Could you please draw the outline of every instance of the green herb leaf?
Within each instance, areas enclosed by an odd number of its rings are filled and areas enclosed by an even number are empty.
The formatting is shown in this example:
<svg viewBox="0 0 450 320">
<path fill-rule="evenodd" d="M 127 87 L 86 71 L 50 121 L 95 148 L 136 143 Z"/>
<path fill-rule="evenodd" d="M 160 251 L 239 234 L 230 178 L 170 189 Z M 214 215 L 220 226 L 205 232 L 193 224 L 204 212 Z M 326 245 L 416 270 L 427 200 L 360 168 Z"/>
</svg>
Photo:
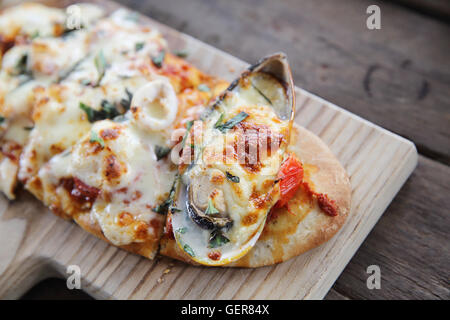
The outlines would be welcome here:
<svg viewBox="0 0 450 320">
<path fill-rule="evenodd" d="M 96 142 L 100 144 L 103 149 L 105 145 L 105 144 L 104 140 L 96 133 L 98 132 L 92 131 L 91 132 L 90 142 L 92 143 Z"/>
<path fill-rule="evenodd" d="M 17 63 L 15 67 L 15 71 L 14 74 L 17 75 L 28 75 L 30 74 L 27 69 L 28 55 L 29 54 L 23 54 Z"/>
<path fill-rule="evenodd" d="M 34 127 L 32 126 L 28 126 L 30 127 L 24 127 L 23 129 L 27 131 L 31 131 Z"/>
<path fill-rule="evenodd" d="M 116 108 L 115 105 L 106 100 L 102 100 L 101 105 L 102 109 L 101 110 L 101 114 L 99 114 L 99 117 L 101 117 L 104 119 L 112 119 L 116 117 L 120 114 Z"/>
<path fill-rule="evenodd" d="M 91 107 L 87 105 L 82 102 L 80 102 L 79 106 L 86 114 L 88 118 L 88 121 L 92 123 L 93 122 L 95 121 L 94 116 L 94 112 L 97 111 L 91 108 Z"/>
<path fill-rule="evenodd" d="M 158 161 L 164 158 L 170 153 L 171 149 L 171 148 L 163 146 L 156 145 L 155 148 L 155 153 Z"/>
<path fill-rule="evenodd" d="M 235 183 L 239 183 L 240 182 L 240 178 L 237 176 L 235 176 L 231 174 L 228 172 L 226 172 L 226 178 L 231 181 Z"/>
<path fill-rule="evenodd" d="M 103 77 L 106 71 L 108 65 L 105 57 L 102 50 L 100 50 L 100 51 L 94 59 L 94 63 L 98 73 L 98 78 L 96 86 L 99 86 Z"/>
<path fill-rule="evenodd" d="M 186 227 L 183 227 L 179 228 L 175 231 L 181 234 L 184 234 L 186 231 Z"/>
<path fill-rule="evenodd" d="M 251 82 L 252 87 L 271 105 L 273 105 L 271 100 L 257 87 L 252 83 Z"/>
<path fill-rule="evenodd" d="M 1 116 L 0 117 L 0 125 L 4 123 L 3 122 L 5 121 L 5 118 Z"/>
<path fill-rule="evenodd" d="M 161 68 L 165 57 L 165 51 L 163 50 L 161 51 L 160 51 L 158 55 L 154 57 L 152 57 L 152 61 L 154 65 L 158 68 Z"/>
<path fill-rule="evenodd" d="M 179 51 L 175 51 L 174 54 L 179 57 L 182 58 L 184 58 L 188 56 L 188 52 L 184 50 L 177 50 Z"/>
<path fill-rule="evenodd" d="M 37 39 L 35 38 L 39 37 L 40 33 L 39 30 L 36 30 L 31 34 L 30 39 L 32 40 Z"/>
<path fill-rule="evenodd" d="M 183 249 L 184 251 L 192 257 L 195 257 L 195 254 L 193 250 L 188 244 L 184 244 Z"/>
<path fill-rule="evenodd" d="M 80 107 L 87 115 L 89 122 L 93 123 L 93 122 L 106 119 L 113 119 L 120 115 L 120 114 L 116 108 L 115 105 L 106 100 L 102 100 L 101 104 L 101 108 L 100 110 L 96 110 L 80 101 Z"/>
<path fill-rule="evenodd" d="M 213 204 L 211 199 L 209 199 L 208 204 L 208 206 L 205 212 L 205 214 L 211 215 L 209 214 L 215 214 L 219 213 L 219 210 L 216 209 Z"/>
<path fill-rule="evenodd" d="M 215 128 L 219 130 L 223 133 L 224 133 L 238 124 L 249 116 L 246 112 L 241 112 L 228 121 L 226 123 L 217 125 L 217 123 L 216 122 Z"/>
<path fill-rule="evenodd" d="M 155 212 L 161 214 L 163 214 L 164 215 L 168 213 L 169 207 L 171 207 L 173 203 L 173 201 L 175 194 L 176 184 L 179 177 L 177 174 L 173 183 L 167 199 L 165 200 L 159 205 L 151 209 Z"/>
<path fill-rule="evenodd" d="M 186 140 L 191 128 L 192 127 L 194 122 L 192 120 L 188 122 L 187 121 L 186 128 L 186 132 L 183 138 L 181 143 L 182 147 L 183 149 L 185 144 L 185 140 Z"/>
<path fill-rule="evenodd" d="M 224 116 L 224 112 L 223 114 L 222 112 L 219 118 L 215 124 L 214 127 L 215 128 L 217 129 L 218 128 L 222 125 L 223 120 Z"/>
<path fill-rule="evenodd" d="M 207 85 L 203 84 L 199 84 L 197 88 L 198 88 L 198 90 L 205 92 L 209 92 L 210 90 L 210 89 Z"/>
<path fill-rule="evenodd" d="M 142 50 L 145 44 L 144 42 L 139 42 L 135 44 L 135 50 L 136 52 L 141 50 L 141 48 Z"/>
<path fill-rule="evenodd" d="M 129 110 L 131 106 L 131 102 L 133 97 L 133 95 L 126 87 L 125 92 L 128 98 L 122 98 L 120 102 L 121 106 L 127 111 Z"/>
<path fill-rule="evenodd" d="M 225 237 L 221 231 L 216 229 L 217 230 L 212 231 L 211 236 L 209 240 L 209 244 L 208 247 L 211 248 L 216 248 L 222 246 L 230 241 L 227 237 Z"/>
</svg>

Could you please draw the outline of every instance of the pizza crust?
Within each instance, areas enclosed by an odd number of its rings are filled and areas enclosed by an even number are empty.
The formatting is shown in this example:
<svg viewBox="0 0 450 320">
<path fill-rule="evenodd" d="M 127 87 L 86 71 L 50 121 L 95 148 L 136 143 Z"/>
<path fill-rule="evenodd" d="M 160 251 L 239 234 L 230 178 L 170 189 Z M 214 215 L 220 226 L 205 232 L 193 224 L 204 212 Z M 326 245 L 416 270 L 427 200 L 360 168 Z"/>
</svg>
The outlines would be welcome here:
<svg viewBox="0 0 450 320">
<path fill-rule="evenodd" d="M 335 201 L 338 210 L 338 215 L 333 217 L 326 214 L 320 209 L 317 203 L 304 189 L 300 188 L 294 198 L 290 200 L 288 206 L 291 212 L 284 208 L 277 209 L 276 217 L 268 221 L 258 241 L 248 254 L 239 260 L 225 266 L 230 267 L 247 267 L 251 268 L 270 265 L 282 262 L 301 254 L 322 244 L 334 236 L 344 223 L 350 211 L 351 199 L 351 188 L 348 176 L 345 170 L 324 142 L 314 134 L 302 127 L 294 124 L 288 151 L 295 153 L 304 166 L 304 178 L 314 192 L 327 194 L 329 198 Z M 161 240 L 161 254 L 189 263 L 194 264 L 187 254 L 180 249 L 173 238 L 166 235 Z"/>
</svg>

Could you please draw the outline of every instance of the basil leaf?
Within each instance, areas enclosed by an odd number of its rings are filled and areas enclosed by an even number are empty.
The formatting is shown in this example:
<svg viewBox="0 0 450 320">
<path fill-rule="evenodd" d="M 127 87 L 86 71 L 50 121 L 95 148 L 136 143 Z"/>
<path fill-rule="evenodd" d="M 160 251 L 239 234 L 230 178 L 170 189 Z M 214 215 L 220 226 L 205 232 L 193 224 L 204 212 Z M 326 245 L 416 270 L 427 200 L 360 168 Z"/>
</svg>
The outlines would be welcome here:
<svg viewBox="0 0 450 320">
<path fill-rule="evenodd" d="M 209 240 L 209 244 L 208 247 L 211 248 L 216 248 L 222 246 L 230 241 L 227 237 L 225 237 L 221 231 L 216 229 L 211 234 L 211 236 Z"/>
<path fill-rule="evenodd" d="M 5 118 L 1 116 L 0 117 L 0 124 L 2 124 L 5 120 Z"/>
<path fill-rule="evenodd" d="M 195 254 L 193 250 L 188 244 L 184 244 L 183 249 L 184 251 L 192 257 L 195 257 Z"/>
<path fill-rule="evenodd" d="M 106 100 L 102 100 L 101 105 L 102 109 L 101 110 L 101 114 L 98 116 L 101 117 L 104 119 L 112 119 L 120 115 L 120 114 L 116 108 L 115 105 Z"/>
<path fill-rule="evenodd" d="M 240 178 L 238 176 L 234 176 L 228 172 L 226 172 L 226 178 L 231 181 L 235 183 L 239 183 L 240 182 Z"/>
<path fill-rule="evenodd" d="M 188 122 L 187 121 L 186 128 L 186 132 L 182 140 L 181 145 L 182 143 L 182 147 L 183 149 L 185 144 L 185 140 L 186 140 L 192 126 L 194 122 L 192 120 Z"/>
<path fill-rule="evenodd" d="M 160 51 L 158 55 L 154 57 L 152 57 L 152 61 L 154 65 L 158 68 L 161 68 L 165 57 L 165 51 L 163 50 L 161 51 Z"/>
<path fill-rule="evenodd" d="M 156 145 L 155 148 L 155 153 L 158 161 L 164 158 L 170 153 L 171 149 L 172 148 Z"/>
<path fill-rule="evenodd" d="M 95 118 L 94 112 L 97 111 L 91 108 L 91 107 L 87 105 L 82 102 L 80 102 L 79 106 L 86 114 L 88 118 L 88 121 L 92 123 L 93 122 L 95 121 L 94 116 Z"/>
<path fill-rule="evenodd" d="M 39 37 L 40 34 L 39 30 L 35 30 L 30 36 L 30 39 L 33 40 Z"/>
<path fill-rule="evenodd" d="M 184 58 L 188 56 L 188 52 L 184 50 L 177 50 L 179 51 L 175 51 L 174 54 L 179 57 L 182 58 Z"/>
<path fill-rule="evenodd" d="M 207 85 L 203 84 L 199 84 L 197 88 L 198 88 L 198 90 L 205 92 L 209 92 L 210 90 L 210 89 Z"/>
<path fill-rule="evenodd" d="M 80 101 L 80 105 L 79 105 L 82 110 L 86 112 L 89 122 L 93 123 L 93 122 L 106 119 L 113 119 L 120 115 L 119 111 L 116 109 L 115 105 L 106 100 L 102 100 L 101 104 L 101 108 L 100 110 L 96 110 Z"/>
<path fill-rule="evenodd" d="M 121 99 L 120 103 L 123 108 L 127 111 L 129 110 L 131 106 L 131 102 L 133 97 L 133 95 L 126 87 L 125 92 L 128 98 L 124 99 L 126 98 Z"/>
<path fill-rule="evenodd" d="M 209 215 L 212 214 L 216 214 L 220 212 L 214 207 L 214 206 L 211 199 L 209 199 L 208 204 L 208 206 L 205 212 L 205 214 Z"/>
<path fill-rule="evenodd" d="M 96 86 L 99 86 L 103 77 L 106 71 L 108 65 L 105 57 L 102 50 L 100 50 L 100 51 L 94 59 L 94 63 L 98 73 L 98 78 Z"/>
<path fill-rule="evenodd" d="M 141 50 L 141 48 L 142 50 L 145 44 L 144 42 L 139 42 L 135 44 L 135 50 L 136 52 Z"/>
<path fill-rule="evenodd" d="M 173 199 L 175 195 L 176 182 L 177 182 L 179 176 L 177 175 L 170 190 L 168 198 L 165 200 L 159 205 L 154 208 L 151 210 L 157 213 L 162 214 L 164 215 L 167 214 L 170 206 L 172 206 L 173 202 Z"/>
<path fill-rule="evenodd" d="M 15 66 L 15 70 L 14 75 L 28 75 L 30 74 L 27 69 L 28 55 L 29 54 L 23 54 Z"/>
<path fill-rule="evenodd" d="M 217 123 L 216 122 L 215 128 L 219 130 L 223 133 L 224 133 L 238 124 L 249 116 L 247 113 L 242 111 L 234 117 L 228 121 L 226 123 L 217 125 Z"/>
<path fill-rule="evenodd" d="M 90 142 L 92 143 L 96 142 L 100 144 L 102 148 L 104 148 L 105 144 L 103 139 L 96 133 L 98 132 L 92 131 L 91 132 Z"/>
<path fill-rule="evenodd" d="M 222 125 L 223 120 L 224 116 L 224 112 L 223 114 L 222 112 L 219 118 L 215 124 L 214 127 L 215 128 L 217 129 L 218 128 Z"/>
<path fill-rule="evenodd" d="M 179 228 L 175 231 L 181 234 L 184 234 L 186 231 L 186 227 L 181 227 L 183 228 Z"/>
</svg>

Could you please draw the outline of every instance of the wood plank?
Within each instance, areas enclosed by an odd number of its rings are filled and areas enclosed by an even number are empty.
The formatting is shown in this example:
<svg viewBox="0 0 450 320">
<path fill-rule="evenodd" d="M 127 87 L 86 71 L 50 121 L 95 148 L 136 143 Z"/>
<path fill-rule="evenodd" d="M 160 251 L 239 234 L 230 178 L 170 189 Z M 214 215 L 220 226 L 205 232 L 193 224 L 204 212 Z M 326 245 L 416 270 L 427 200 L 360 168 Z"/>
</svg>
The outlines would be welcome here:
<svg viewBox="0 0 450 320">
<path fill-rule="evenodd" d="M 447 0 L 389 0 L 399 4 L 407 8 L 413 9 L 420 13 L 434 17 L 440 19 L 444 22 L 448 23 L 450 19 L 450 2 Z"/>
<path fill-rule="evenodd" d="M 288 53 L 294 74 L 296 85 L 316 94 L 413 141 L 422 153 L 449 164 L 450 160 L 450 136 L 449 132 L 450 120 L 450 62 L 448 53 L 450 49 L 450 26 L 404 9 L 392 3 L 368 0 L 350 0 L 337 4 L 333 1 L 297 0 L 265 1 L 216 1 L 194 0 L 188 2 L 179 0 L 151 1 L 119 0 L 140 12 L 227 52 L 246 61 L 254 61 L 265 54 L 280 50 Z M 366 26 L 366 8 L 371 4 L 380 5 L 382 14 L 382 30 L 368 30 Z"/>
<path fill-rule="evenodd" d="M 449 167 L 420 156 L 418 167 L 412 175 L 346 268 L 333 287 L 336 291 L 354 299 L 450 299 L 450 271 L 448 267 L 450 263 L 450 236 L 449 232 L 450 220 L 448 209 L 450 205 L 450 171 Z M 369 290 L 366 285 L 366 280 L 368 276 L 366 272 L 367 266 L 376 264 L 381 268 L 381 290 Z"/>
</svg>

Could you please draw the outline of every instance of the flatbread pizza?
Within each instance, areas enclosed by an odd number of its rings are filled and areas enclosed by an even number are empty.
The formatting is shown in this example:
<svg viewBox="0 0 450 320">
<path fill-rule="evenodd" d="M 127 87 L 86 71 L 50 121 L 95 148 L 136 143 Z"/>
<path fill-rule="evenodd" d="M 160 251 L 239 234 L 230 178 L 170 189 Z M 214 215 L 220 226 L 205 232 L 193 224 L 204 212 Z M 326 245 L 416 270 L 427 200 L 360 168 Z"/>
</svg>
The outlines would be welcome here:
<svg viewBox="0 0 450 320">
<path fill-rule="evenodd" d="M 159 254 L 196 265 L 252 268 L 283 262 L 327 241 L 342 227 L 350 211 L 351 187 L 345 170 L 327 146 L 313 133 L 295 124 L 295 90 L 287 57 L 280 52 L 264 58 L 247 69 L 231 84 L 206 74 L 169 51 L 166 41 L 158 31 L 141 22 L 135 13 L 122 9 L 109 14 L 95 5 L 80 4 L 84 16 L 82 28 L 69 29 L 65 10 L 36 4 L 24 4 L 0 12 L 0 62 L 0 191 L 12 200 L 20 184 L 60 217 L 74 221 L 83 229 L 108 243 L 150 259 Z M 41 15 L 39 22 L 31 19 L 34 15 Z"/>
</svg>

